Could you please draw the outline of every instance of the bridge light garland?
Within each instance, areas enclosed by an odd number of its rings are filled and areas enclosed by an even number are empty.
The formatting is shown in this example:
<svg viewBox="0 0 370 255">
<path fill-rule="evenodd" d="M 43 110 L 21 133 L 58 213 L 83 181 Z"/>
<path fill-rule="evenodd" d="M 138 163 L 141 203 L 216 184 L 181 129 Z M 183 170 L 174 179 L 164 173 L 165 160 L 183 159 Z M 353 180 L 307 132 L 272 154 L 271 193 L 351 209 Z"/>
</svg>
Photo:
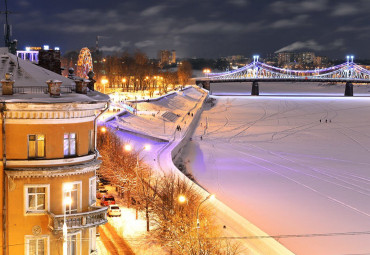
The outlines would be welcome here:
<svg viewBox="0 0 370 255">
<path fill-rule="evenodd" d="M 203 71 L 206 75 L 207 79 L 222 80 L 237 80 L 260 79 L 272 80 L 270 79 L 282 80 L 286 79 L 293 80 L 316 80 L 325 81 L 334 79 L 338 81 L 344 80 L 345 81 L 349 79 L 358 81 L 369 82 L 370 78 L 370 71 L 365 69 L 354 63 L 354 56 L 350 55 L 346 56 L 347 62 L 339 65 L 326 68 L 310 70 L 293 70 L 285 68 L 274 67 L 258 61 L 260 56 L 254 54 L 253 58 L 253 62 L 241 68 L 221 73 L 210 73 Z"/>
</svg>

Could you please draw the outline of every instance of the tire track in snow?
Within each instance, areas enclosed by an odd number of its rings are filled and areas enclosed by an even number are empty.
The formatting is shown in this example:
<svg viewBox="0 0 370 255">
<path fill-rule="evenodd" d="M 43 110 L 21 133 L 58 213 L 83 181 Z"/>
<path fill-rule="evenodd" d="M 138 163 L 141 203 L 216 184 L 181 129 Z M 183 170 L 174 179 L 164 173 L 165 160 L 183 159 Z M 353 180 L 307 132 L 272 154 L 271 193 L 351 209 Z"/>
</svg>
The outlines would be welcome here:
<svg viewBox="0 0 370 255">
<path fill-rule="evenodd" d="M 321 196 L 326 198 L 332 201 L 356 212 L 365 216 L 370 217 L 370 214 L 362 211 L 335 198 L 327 195 L 305 184 L 279 172 L 272 169 L 264 166 L 260 164 L 246 160 L 247 159 L 240 159 L 243 161 L 249 162 L 249 163 L 260 167 L 271 172 L 281 176 L 301 186 L 318 194 Z M 271 164 L 276 164 L 267 160 L 265 160 L 256 156 L 246 153 L 242 153 L 249 156 Z"/>
</svg>

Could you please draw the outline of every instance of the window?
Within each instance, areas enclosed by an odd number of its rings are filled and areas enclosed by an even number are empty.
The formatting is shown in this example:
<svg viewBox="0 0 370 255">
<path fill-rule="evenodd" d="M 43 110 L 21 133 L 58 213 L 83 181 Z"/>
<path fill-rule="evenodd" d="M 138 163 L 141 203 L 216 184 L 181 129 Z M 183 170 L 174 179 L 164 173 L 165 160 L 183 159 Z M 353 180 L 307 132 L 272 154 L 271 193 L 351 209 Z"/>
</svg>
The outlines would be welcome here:
<svg viewBox="0 0 370 255">
<path fill-rule="evenodd" d="M 94 144 L 94 132 L 95 131 L 91 130 L 89 132 L 89 152 L 94 152 L 94 148 L 95 150 L 94 146 L 95 142 Z"/>
<path fill-rule="evenodd" d="M 25 185 L 25 209 L 26 213 L 43 213 L 49 211 L 49 185 Z"/>
<path fill-rule="evenodd" d="M 71 156 L 76 155 L 76 133 L 65 133 L 64 136 L 64 156 Z"/>
<path fill-rule="evenodd" d="M 63 188 L 64 199 L 63 200 L 67 197 L 71 197 L 71 204 L 66 204 L 65 206 L 65 210 L 66 214 L 71 214 L 79 212 L 81 209 L 81 201 L 82 197 L 81 188 L 81 182 L 75 182 L 73 183 L 64 183 Z"/>
<path fill-rule="evenodd" d="M 89 204 L 91 205 L 95 203 L 96 201 L 96 177 L 91 177 L 89 180 Z"/>
<path fill-rule="evenodd" d="M 70 255 L 77 255 L 81 254 L 80 249 L 81 249 L 81 245 L 80 241 L 81 237 L 81 233 L 72 233 L 74 234 L 69 234 L 67 237 L 67 254 Z"/>
<path fill-rule="evenodd" d="M 28 135 L 28 157 L 31 158 L 40 158 L 45 157 L 45 136 L 41 134 L 36 134 L 38 135 Z"/>
<path fill-rule="evenodd" d="M 26 251 L 26 255 L 45 255 L 49 254 L 49 236 L 25 236 Z"/>
<path fill-rule="evenodd" d="M 89 228 L 89 248 L 91 254 L 93 252 L 96 251 L 96 229 L 94 226 L 93 228 Z"/>
</svg>

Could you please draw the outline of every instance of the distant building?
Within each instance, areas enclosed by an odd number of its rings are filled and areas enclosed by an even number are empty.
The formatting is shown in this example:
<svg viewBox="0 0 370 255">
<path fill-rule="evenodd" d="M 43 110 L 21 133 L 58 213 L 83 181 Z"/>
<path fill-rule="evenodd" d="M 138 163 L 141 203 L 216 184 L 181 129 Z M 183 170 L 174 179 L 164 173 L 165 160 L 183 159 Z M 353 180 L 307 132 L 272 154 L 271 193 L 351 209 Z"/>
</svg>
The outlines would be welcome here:
<svg viewBox="0 0 370 255">
<path fill-rule="evenodd" d="M 321 65 L 328 62 L 326 57 L 317 57 L 315 53 L 313 52 L 281 52 L 277 54 L 278 64 L 280 66 L 291 66 L 301 68 L 314 65 Z"/>
<path fill-rule="evenodd" d="M 294 61 L 294 53 L 290 52 L 282 52 L 278 53 L 278 65 L 281 66 L 288 64 Z"/>
<path fill-rule="evenodd" d="M 315 58 L 314 65 L 317 66 L 324 66 L 328 65 L 329 59 L 328 61 L 328 57 L 324 56 L 316 56 Z"/>
<path fill-rule="evenodd" d="M 60 75 L 62 70 L 61 65 L 61 58 L 60 51 L 59 47 L 55 47 L 54 49 L 50 49 L 48 45 L 44 45 L 44 47 L 43 48 L 39 47 L 26 47 L 26 50 L 22 51 L 21 50 L 16 53 L 18 57 L 24 59 L 24 60 L 28 60 L 44 68 L 54 72 Z"/>
<path fill-rule="evenodd" d="M 171 63 L 171 64 L 175 64 L 176 62 L 176 51 L 174 50 L 172 50 Z"/>
<path fill-rule="evenodd" d="M 169 50 L 160 50 L 158 53 L 159 65 L 163 67 L 163 66 L 172 64 L 176 63 L 176 51 L 174 50 L 173 49 L 171 53 Z"/>
<path fill-rule="evenodd" d="M 305 65 L 308 64 L 313 64 L 315 60 L 315 53 L 313 52 L 298 52 L 300 53 L 295 53 L 294 59 L 297 63 Z"/>
</svg>

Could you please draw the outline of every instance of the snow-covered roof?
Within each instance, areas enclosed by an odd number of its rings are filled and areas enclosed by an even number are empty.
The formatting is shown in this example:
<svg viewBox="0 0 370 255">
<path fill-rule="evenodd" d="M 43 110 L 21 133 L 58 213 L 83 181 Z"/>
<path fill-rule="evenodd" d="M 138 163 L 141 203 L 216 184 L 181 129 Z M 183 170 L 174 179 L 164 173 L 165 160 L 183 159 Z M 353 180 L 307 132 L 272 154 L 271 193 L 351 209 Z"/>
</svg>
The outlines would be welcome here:
<svg viewBox="0 0 370 255">
<path fill-rule="evenodd" d="M 51 98 L 49 94 L 45 94 L 43 88 L 47 88 L 46 80 L 57 80 L 62 81 L 62 86 L 75 86 L 75 81 L 36 65 L 29 61 L 21 59 L 14 55 L 9 53 L 7 48 L 0 48 L 0 79 L 4 79 L 6 73 L 13 73 L 12 80 L 16 81 L 14 82 L 15 93 L 12 95 L 0 95 L 0 101 L 11 102 L 59 103 L 64 102 L 94 102 L 109 101 L 109 96 L 96 91 L 90 91 L 86 94 L 79 94 L 67 88 L 67 93 L 63 93 L 63 89 L 60 97 L 55 97 Z"/>
</svg>

